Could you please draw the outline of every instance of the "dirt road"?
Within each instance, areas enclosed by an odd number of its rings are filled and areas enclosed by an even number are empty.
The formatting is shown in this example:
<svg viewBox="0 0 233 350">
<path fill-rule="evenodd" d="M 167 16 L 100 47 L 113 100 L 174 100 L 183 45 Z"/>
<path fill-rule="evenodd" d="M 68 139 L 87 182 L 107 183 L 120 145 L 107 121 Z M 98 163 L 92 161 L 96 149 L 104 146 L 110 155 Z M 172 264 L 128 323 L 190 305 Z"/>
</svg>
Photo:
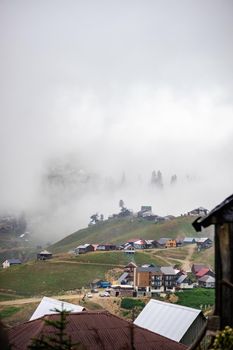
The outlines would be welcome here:
<svg viewBox="0 0 233 350">
<path fill-rule="evenodd" d="M 0 306 L 7 306 L 18 305 L 34 303 L 38 303 L 41 301 L 42 297 L 32 297 L 34 298 L 17 299 L 13 300 L 3 301 L 0 302 Z M 69 294 L 71 295 L 66 295 L 52 296 L 51 298 L 62 300 L 68 300 L 75 299 L 79 300 L 82 299 L 83 295 L 79 294 Z"/>
</svg>

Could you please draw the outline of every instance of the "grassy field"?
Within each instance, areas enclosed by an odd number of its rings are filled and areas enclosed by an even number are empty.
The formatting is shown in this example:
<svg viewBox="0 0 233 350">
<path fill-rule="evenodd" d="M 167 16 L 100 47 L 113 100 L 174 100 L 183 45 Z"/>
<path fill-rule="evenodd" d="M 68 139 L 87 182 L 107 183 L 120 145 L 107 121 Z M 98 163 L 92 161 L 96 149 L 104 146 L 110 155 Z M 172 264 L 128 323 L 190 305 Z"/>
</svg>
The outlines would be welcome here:
<svg viewBox="0 0 233 350">
<path fill-rule="evenodd" d="M 7 307 L 2 309 L 1 311 L 0 309 L 0 317 L 1 319 L 8 318 L 13 315 L 19 311 L 20 311 L 20 308 L 19 307 L 11 306 L 12 307 Z"/>
<path fill-rule="evenodd" d="M 107 264 L 119 266 L 125 266 L 131 261 L 135 262 L 137 265 L 141 265 L 147 263 L 153 263 L 159 266 L 162 261 L 161 259 L 156 257 L 157 256 L 152 256 L 150 252 L 138 251 L 133 254 L 135 255 L 128 255 L 125 253 L 121 251 L 114 251 L 110 252 L 95 252 L 84 254 L 71 258 L 72 260 L 73 261 L 89 263 L 103 264 Z"/>
<path fill-rule="evenodd" d="M 153 263 L 157 265 L 163 265 L 163 260 L 151 255 L 151 252 L 137 252 L 133 255 L 129 256 L 123 252 L 119 251 L 111 252 L 96 252 L 84 254 L 78 256 L 60 255 L 49 261 L 35 261 L 22 265 L 0 270 L 0 283 L 1 287 L 0 300 L 14 299 L 14 292 L 17 296 L 31 296 L 50 295 L 61 294 L 65 291 L 82 288 L 83 287 L 89 287 L 91 281 L 96 278 L 104 279 L 108 271 L 118 267 L 122 267 L 132 261 L 139 265 L 146 263 Z"/>
<path fill-rule="evenodd" d="M 197 263 L 201 263 L 211 266 L 213 269 L 214 267 L 214 246 L 212 247 L 207 249 L 200 252 L 195 252 L 192 257 L 191 261 Z"/>
<path fill-rule="evenodd" d="M 177 293 L 176 294 L 178 298 L 177 304 L 186 306 L 199 309 L 201 308 L 202 309 L 206 306 L 212 306 L 214 305 L 215 291 L 214 289 L 196 288 L 192 290 L 188 290 Z"/>
<path fill-rule="evenodd" d="M 193 217 L 183 216 L 163 223 L 155 223 L 147 221 L 143 219 L 133 218 L 117 218 L 105 221 L 96 225 L 80 230 L 72 234 L 52 245 L 49 249 L 53 252 L 66 252 L 74 248 L 80 244 L 87 243 L 105 243 L 110 242 L 118 244 L 133 238 L 158 239 L 162 237 L 169 237 L 173 238 L 189 236 L 203 236 L 204 233 L 196 233 L 192 227 Z"/>
<path fill-rule="evenodd" d="M 96 264 L 90 265 L 73 263 L 51 262 L 45 261 L 47 262 L 37 262 L 2 270 L 0 272 L 0 281 L 1 289 L 11 290 L 22 296 L 33 296 L 63 294 L 62 293 L 68 290 L 79 289 L 83 287 L 88 287 L 91 281 L 96 278 L 104 279 L 105 274 L 111 267 L 107 265 L 100 265 Z"/>
</svg>

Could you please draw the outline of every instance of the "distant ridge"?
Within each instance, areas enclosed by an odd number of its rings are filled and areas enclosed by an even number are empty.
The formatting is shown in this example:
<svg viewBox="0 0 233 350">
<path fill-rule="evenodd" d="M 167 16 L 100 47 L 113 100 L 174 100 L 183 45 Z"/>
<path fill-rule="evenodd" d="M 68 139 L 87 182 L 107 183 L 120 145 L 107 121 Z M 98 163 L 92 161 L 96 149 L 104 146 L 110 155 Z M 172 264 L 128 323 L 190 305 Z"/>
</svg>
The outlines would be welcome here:
<svg viewBox="0 0 233 350">
<path fill-rule="evenodd" d="M 130 217 L 120 218 L 113 218 L 99 223 L 73 233 L 52 245 L 48 248 L 54 253 L 63 252 L 67 252 L 80 244 L 89 243 L 95 244 L 106 243 L 112 243 L 119 244 L 123 243 L 132 237 L 146 239 L 158 239 L 162 237 L 179 238 L 186 237 L 199 236 L 204 234 L 203 232 L 198 235 L 192 227 L 192 223 L 196 217 L 190 216 L 181 216 L 161 223 L 154 223 L 141 218 Z M 209 236 L 212 232 L 211 229 L 205 232 L 205 236 Z"/>
</svg>

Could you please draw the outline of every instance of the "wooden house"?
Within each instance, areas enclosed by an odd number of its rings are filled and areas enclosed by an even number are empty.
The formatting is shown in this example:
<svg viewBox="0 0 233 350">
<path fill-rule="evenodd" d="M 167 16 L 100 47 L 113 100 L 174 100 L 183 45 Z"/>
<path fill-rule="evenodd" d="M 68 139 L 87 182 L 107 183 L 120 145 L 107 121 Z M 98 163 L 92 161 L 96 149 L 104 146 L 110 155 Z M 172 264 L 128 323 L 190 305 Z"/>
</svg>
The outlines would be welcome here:
<svg viewBox="0 0 233 350">
<path fill-rule="evenodd" d="M 176 248 L 177 244 L 176 239 L 170 239 L 168 240 L 167 240 L 165 244 L 165 248 Z"/>
<path fill-rule="evenodd" d="M 143 292 L 144 294 L 153 292 L 151 291 L 154 290 L 161 290 L 162 285 L 163 281 L 163 275 L 159 268 L 155 266 L 151 267 L 138 267 L 135 269 L 134 278 L 134 282 L 135 290 L 139 292 Z"/>
<path fill-rule="evenodd" d="M 79 245 L 79 246 L 75 248 L 75 253 L 76 255 L 83 254 L 90 252 L 93 252 L 94 251 L 94 247 L 90 244 L 86 244 L 82 245 Z"/>
<path fill-rule="evenodd" d="M 96 251 L 109 251 L 116 250 L 116 245 L 112 244 L 99 244 L 98 246 L 97 244 Z"/>
<path fill-rule="evenodd" d="M 161 239 L 157 240 L 157 246 L 161 248 L 165 248 L 167 242 L 173 239 L 169 238 L 162 238 L 164 237 L 160 238 Z"/>
<path fill-rule="evenodd" d="M 215 277 L 213 277 L 208 275 L 204 275 L 204 276 L 198 279 L 198 284 L 200 287 L 209 288 L 215 288 Z"/>
<path fill-rule="evenodd" d="M 2 264 L 2 267 L 5 268 L 7 268 L 14 265 L 18 265 L 22 264 L 21 260 L 19 259 L 9 259 L 5 260 Z"/>
<path fill-rule="evenodd" d="M 47 260 L 52 258 L 52 253 L 46 250 L 45 250 L 41 251 L 41 252 L 37 254 L 37 260 Z"/>
<path fill-rule="evenodd" d="M 204 268 L 208 268 L 205 264 L 195 263 L 194 263 L 191 268 L 192 273 L 193 273 L 195 276 L 197 272 Z"/>
<path fill-rule="evenodd" d="M 200 238 L 196 239 L 196 242 L 198 251 L 209 248 L 212 246 L 213 242 L 210 238 L 206 237 L 202 238 Z"/>
</svg>

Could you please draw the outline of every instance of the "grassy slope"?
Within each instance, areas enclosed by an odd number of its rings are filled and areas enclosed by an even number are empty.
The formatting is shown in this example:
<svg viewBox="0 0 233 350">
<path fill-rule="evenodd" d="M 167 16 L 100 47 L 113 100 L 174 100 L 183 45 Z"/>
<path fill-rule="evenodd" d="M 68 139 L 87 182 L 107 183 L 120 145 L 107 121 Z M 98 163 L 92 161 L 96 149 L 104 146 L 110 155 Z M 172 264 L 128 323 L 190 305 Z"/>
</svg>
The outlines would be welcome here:
<svg viewBox="0 0 233 350">
<path fill-rule="evenodd" d="M 162 237 L 169 237 L 173 238 L 189 236 L 203 236 L 203 233 L 196 233 L 191 224 L 195 219 L 192 217 L 178 217 L 176 219 L 162 223 L 157 223 L 157 224 L 141 219 L 140 220 L 136 218 L 112 219 L 85 229 L 80 230 L 72 234 L 52 245 L 49 249 L 53 252 L 65 252 L 76 247 L 77 245 L 85 243 L 109 243 L 107 242 L 116 243 L 122 243 L 132 238 L 158 239 Z"/>
<path fill-rule="evenodd" d="M 114 251 L 112 252 L 95 252 L 86 254 L 82 254 L 78 256 L 67 258 L 71 261 L 75 261 L 78 262 L 96 264 L 106 264 L 118 266 L 123 266 L 127 265 L 130 261 L 134 261 L 137 265 L 141 265 L 147 263 L 152 263 L 157 265 L 161 265 L 161 262 L 163 265 L 163 260 L 156 256 L 154 256 L 149 252 L 151 251 L 138 251 L 133 255 L 128 255 L 121 251 Z"/>
<path fill-rule="evenodd" d="M 214 305 L 215 291 L 214 289 L 196 288 L 197 289 L 182 291 L 184 292 L 177 293 L 178 299 L 179 297 L 177 304 L 178 304 L 199 309 L 203 309 L 205 305 L 206 306 L 212 306 Z"/>
<path fill-rule="evenodd" d="M 5 293 L 14 292 L 18 295 L 27 296 L 47 295 L 62 294 L 64 291 L 89 287 L 90 282 L 96 278 L 104 279 L 107 272 L 115 267 L 124 266 L 133 259 L 138 265 L 145 263 L 151 263 L 163 265 L 164 261 L 158 257 L 152 256 L 150 252 L 136 252 L 133 257 L 129 256 L 122 252 L 100 252 L 90 253 L 74 257 L 63 255 L 49 261 L 41 262 L 32 262 L 22 265 L 0 270 L 0 282 L 2 293 L 5 289 Z"/>
<path fill-rule="evenodd" d="M 104 278 L 105 274 L 111 267 L 102 265 L 92 265 L 69 263 L 46 261 L 48 262 L 38 262 L 15 267 L 3 270 L 0 271 L 0 283 L 2 289 L 15 291 L 18 295 L 27 296 L 33 296 L 46 295 L 61 294 L 65 291 L 80 288 L 84 286 L 89 286 L 89 283 L 95 278 Z"/>
</svg>

